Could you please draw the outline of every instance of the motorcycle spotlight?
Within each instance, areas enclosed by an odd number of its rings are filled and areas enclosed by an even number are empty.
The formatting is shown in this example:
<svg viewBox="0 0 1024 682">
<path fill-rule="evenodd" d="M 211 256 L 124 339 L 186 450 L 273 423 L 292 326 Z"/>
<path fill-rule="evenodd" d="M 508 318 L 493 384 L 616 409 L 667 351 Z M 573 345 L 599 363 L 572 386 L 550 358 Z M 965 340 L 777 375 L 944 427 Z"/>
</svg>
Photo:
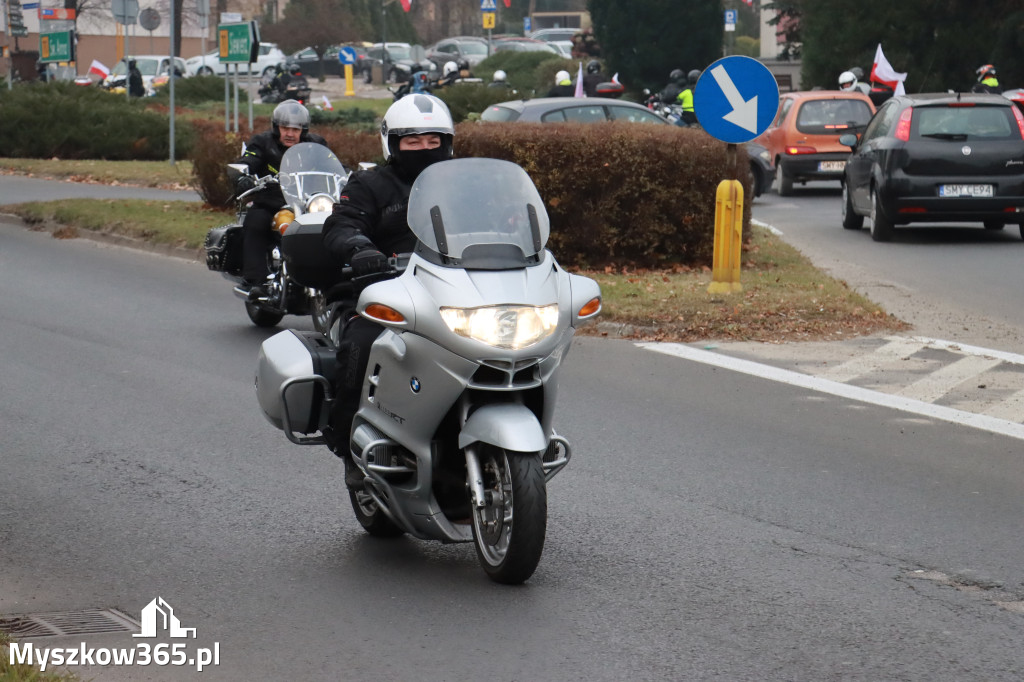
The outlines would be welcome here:
<svg viewBox="0 0 1024 682">
<path fill-rule="evenodd" d="M 307 206 L 307 213 L 324 212 L 331 212 L 334 204 L 334 198 L 326 194 L 318 194 L 311 198 Z"/>
</svg>

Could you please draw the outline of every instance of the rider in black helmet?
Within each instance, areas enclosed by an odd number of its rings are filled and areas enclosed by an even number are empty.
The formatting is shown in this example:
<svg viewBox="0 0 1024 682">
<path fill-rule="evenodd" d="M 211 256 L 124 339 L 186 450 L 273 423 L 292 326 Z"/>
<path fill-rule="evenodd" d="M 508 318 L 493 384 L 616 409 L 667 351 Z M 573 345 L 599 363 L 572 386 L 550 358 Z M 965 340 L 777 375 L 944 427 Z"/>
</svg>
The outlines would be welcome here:
<svg viewBox="0 0 1024 682">
<path fill-rule="evenodd" d="M 676 68 L 669 73 L 669 82 L 662 90 L 659 95 L 662 102 L 667 103 L 674 103 L 679 95 L 685 87 L 686 81 L 686 73 L 681 69 Z"/>
<path fill-rule="evenodd" d="M 601 83 L 611 80 L 604 75 L 600 62 L 595 59 L 591 59 L 586 66 L 586 73 L 583 78 L 583 84 L 584 92 L 587 97 L 593 97 L 597 96 L 597 86 Z"/>
</svg>

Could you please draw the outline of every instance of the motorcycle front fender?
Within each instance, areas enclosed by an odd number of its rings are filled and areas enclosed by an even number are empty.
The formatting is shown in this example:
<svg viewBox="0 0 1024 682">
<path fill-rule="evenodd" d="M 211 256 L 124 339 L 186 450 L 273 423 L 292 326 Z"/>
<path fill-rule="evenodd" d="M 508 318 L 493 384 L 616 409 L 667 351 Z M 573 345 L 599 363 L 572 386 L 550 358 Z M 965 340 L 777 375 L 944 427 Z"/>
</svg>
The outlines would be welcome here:
<svg viewBox="0 0 1024 682">
<path fill-rule="evenodd" d="M 463 449 L 477 441 L 515 452 L 541 452 L 547 449 L 549 440 L 535 414 L 523 405 L 506 403 L 480 406 L 470 415 L 459 436 L 458 446 Z"/>
</svg>

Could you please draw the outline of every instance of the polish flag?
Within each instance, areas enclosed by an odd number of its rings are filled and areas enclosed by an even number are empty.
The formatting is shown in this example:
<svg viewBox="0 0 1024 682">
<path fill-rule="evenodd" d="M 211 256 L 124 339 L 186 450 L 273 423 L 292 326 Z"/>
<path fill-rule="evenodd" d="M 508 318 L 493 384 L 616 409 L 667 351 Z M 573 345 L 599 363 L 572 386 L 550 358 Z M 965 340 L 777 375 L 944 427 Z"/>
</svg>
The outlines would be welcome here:
<svg viewBox="0 0 1024 682">
<path fill-rule="evenodd" d="M 95 74 L 102 79 L 110 75 L 110 71 L 107 67 L 97 60 L 93 60 L 88 71 L 89 74 Z"/>
<path fill-rule="evenodd" d="M 400 0 L 401 4 L 402 7 L 405 12 L 409 12 L 411 8 L 411 0 Z"/>
<path fill-rule="evenodd" d="M 884 84 L 893 90 L 895 95 L 901 95 L 905 93 L 903 82 L 906 79 L 907 73 L 896 72 L 885 57 L 882 51 L 880 42 L 877 47 L 870 76 L 870 81 Z"/>
<path fill-rule="evenodd" d="M 579 62 L 579 66 L 578 75 L 576 80 L 576 84 L 575 88 L 574 97 L 581 98 L 585 96 L 583 82 L 584 78 L 582 62 Z"/>
<path fill-rule="evenodd" d="M 504 4 L 506 8 L 510 8 L 511 4 L 511 0 L 504 0 Z"/>
<path fill-rule="evenodd" d="M 323 105 L 323 109 L 330 111 L 333 111 L 333 107 L 330 101 L 325 94 L 322 97 Z"/>
</svg>

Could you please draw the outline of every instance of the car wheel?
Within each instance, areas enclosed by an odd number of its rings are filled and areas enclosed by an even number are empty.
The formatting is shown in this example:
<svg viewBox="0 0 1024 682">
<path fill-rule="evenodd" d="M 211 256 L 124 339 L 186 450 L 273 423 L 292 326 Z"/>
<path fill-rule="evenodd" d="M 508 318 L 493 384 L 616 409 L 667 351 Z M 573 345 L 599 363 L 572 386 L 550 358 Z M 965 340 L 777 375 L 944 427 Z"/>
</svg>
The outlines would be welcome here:
<svg viewBox="0 0 1024 682">
<path fill-rule="evenodd" d="M 859 230 L 863 227 L 864 217 L 856 213 L 852 204 L 852 196 L 849 190 L 846 182 L 842 182 L 842 225 L 845 229 L 852 230 Z"/>
<path fill-rule="evenodd" d="M 752 162 L 750 164 L 750 174 L 752 179 L 751 190 L 752 197 L 759 197 L 763 192 L 763 181 L 760 168 L 756 163 Z"/>
<path fill-rule="evenodd" d="M 792 178 L 786 175 L 783 163 L 782 163 L 781 159 L 776 162 L 776 191 L 779 196 L 789 196 L 792 194 L 793 184 Z"/>
<path fill-rule="evenodd" d="M 894 230 L 893 223 L 884 216 L 880 204 L 880 199 L 877 192 L 873 186 L 871 193 L 871 226 L 870 230 L 872 239 L 877 242 L 883 242 L 891 240 Z"/>
<path fill-rule="evenodd" d="M 275 67 L 267 67 L 262 71 L 262 76 L 266 78 L 272 78 L 275 73 Z"/>
<path fill-rule="evenodd" d="M 1005 223 L 1001 221 L 995 220 L 987 220 L 983 222 L 984 229 L 989 230 L 1001 230 L 1005 227 Z"/>
<path fill-rule="evenodd" d="M 210 67 L 206 66 L 202 66 L 197 70 L 197 75 L 203 76 L 207 76 L 214 75 L 214 71 Z"/>
</svg>

